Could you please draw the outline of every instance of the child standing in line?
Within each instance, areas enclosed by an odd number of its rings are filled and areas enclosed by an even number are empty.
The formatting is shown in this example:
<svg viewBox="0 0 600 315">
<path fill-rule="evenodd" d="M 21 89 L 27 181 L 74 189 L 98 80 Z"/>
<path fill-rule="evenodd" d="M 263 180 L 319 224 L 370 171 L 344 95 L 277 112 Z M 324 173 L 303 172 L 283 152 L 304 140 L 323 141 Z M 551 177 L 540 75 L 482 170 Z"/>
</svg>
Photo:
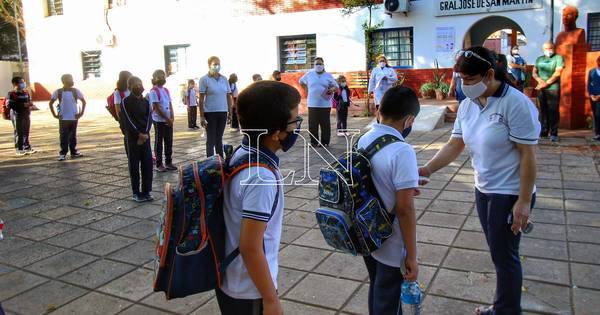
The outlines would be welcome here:
<svg viewBox="0 0 600 315">
<path fill-rule="evenodd" d="M 76 149 L 77 141 L 77 131 L 78 121 L 84 114 L 86 106 L 86 101 L 83 95 L 78 89 L 74 88 L 73 76 L 69 74 L 65 74 L 60 78 L 64 86 L 54 92 L 49 103 L 49 107 L 53 116 L 59 120 L 60 148 L 59 161 L 65 161 L 67 152 L 70 152 L 72 158 L 77 158 L 83 155 Z M 77 102 L 79 99 L 82 104 L 81 111 L 79 111 Z M 57 110 L 54 109 L 54 103 L 58 100 Z"/>
<path fill-rule="evenodd" d="M 288 151 L 296 141 L 302 120 L 298 115 L 298 106 L 300 102 L 300 93 L 294 88 L 284 83 L 273 81 L 262 81 L 255 83 L 240 93 L 238 100 L 238 111 L 241 126 L 245 133 L 240 149 L 235 152 L 232 158 L 232 163 L 251 154 L 256 155 L 266 162 L 258 166 L 251 166 L 234 175 L 224 186 L 224 216 L 226 228 L 226 252 L 231 253 L 237 248 L 240 254 L 228 266 L 222 285 L 216 292 L 217 300 L 222 315 L 256 315 L 260 314 L 279 315 L 283 313 L 277 290 L 278 256 L 282 225 L 284 202 L 283 189 L 279 167 L 279 160 L 276 154 L 278 150 Z M 261 130 L 269 130 L 266 135 Z"/>
<path fill-rule="evenodd" d="M 346 136 L 347 124 L 348 112 L 351 100 L 350 99 L 351 92 L 347 84 L 345 76 L 340 75 L 337 80 L 340 89 L 334 93 L 334 98 L 336 102 L 337 122 L 337 137 Z"/>
<path fill-rule="evenodd" d="M 120 116 L 119 116 L 125 137 L 128 155 L 128 162 L 133 195 L 133 200 L 139 202 L 150 201 L 154 199 L 150 194 L 152 187 L 152 155 L 149 134 L 151 126 L 151 112 L 149 104 L 142 94 L 144 89 L 142 82 L 138 77 L 133 76 L 128 79 L 128 86 L 131 94 L 124 99 L 121 105 Z M 140 167 L 141 173 L 142 184 L 140 189 Z"/>
<path fill-rule="evenodd" d="M 201 128 L 197 125 L 197 115 L 198 109 L 197 104 L 198 102 L 196 89 L 194 79 L 188 80 L 188 84 L 186 92 L 185 103 L 187 105 L 188 117 L 188 128 L 193 129 L 197 129 Z"/>
<path fill-rule="evenodd" d="M 172 146 L 173 136 L 174 112 L 169 91 L 163 86 L 166 82 L 166 75 L 164 71 L 159 69 L 153 72 L 153 82 L 156 84 L 148 94 L 149 101 L 153 109 L 152 114 L 152 118 L 154 122 L 155 134 L 155 144 L 154 148 L 156 156 L 156 168 L 158 172 L 164 172 L 178 169 L 172 163 Z M 163 143 L 164 146 L 165 164 L 163 164 Z"/>
<path fill-rule="evenodd" d="M 16 155 L 21 156 L 35 153 L 36 151 L 32 149 L 29 140 L 30 125 L 31 99 L 29 94 L 26 90 L 26 85 L 23 78 L 17 76 L 12 79 L 13 88 L 14 89 L 7 94 L 8 108 L 11 112 L 11 119 L 13 123 L 15 138 Z"/>
</svg>

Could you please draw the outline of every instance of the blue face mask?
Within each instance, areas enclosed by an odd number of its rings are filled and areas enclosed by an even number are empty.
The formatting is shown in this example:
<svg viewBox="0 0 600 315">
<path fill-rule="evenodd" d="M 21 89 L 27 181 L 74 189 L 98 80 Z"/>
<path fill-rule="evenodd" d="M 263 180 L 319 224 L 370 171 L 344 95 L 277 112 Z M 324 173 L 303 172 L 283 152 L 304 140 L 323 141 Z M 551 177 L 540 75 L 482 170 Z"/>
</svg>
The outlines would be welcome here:
<svg viewBox="0 0 600 315">
<path fill-rule="evenodd" d="M 282 147 L 282 151 L 285 152 L 286 152 L 293 147 L 298 137 L 298 133 L 295 132 L 297 131 L 295 131 L 288 133 L 288 135 L 282 140 L 280 140 L 280 143 Z"/>
</svg>

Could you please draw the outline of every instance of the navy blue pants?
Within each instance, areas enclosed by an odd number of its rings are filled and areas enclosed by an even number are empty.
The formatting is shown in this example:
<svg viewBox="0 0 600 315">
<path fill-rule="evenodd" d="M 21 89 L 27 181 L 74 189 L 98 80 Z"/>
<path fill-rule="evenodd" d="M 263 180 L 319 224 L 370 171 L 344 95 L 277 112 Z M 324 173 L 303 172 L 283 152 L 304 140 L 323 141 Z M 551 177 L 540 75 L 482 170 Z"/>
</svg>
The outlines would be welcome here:
<svg viewBox="0 0 600 315">
<path fill-rule="evenodd" d="M 77 154 L 76 144 L 77 146 L 77 138 L 76 134 L 77 132 L 78 120 L 59 120 L 59 125 L 60 145 L 61 149 L 60 151 L 60 155 L 66 155 L 70 151 L 71 155 Z"/>
<path fill-rule="evenodd" d="M 133 194 L 138 195 L 142 194 L 143 195 L 148 194 L 152 191 L 153 168 L 152 155 L 150 142 L 148 139 L 143 145 L 137 145 L 137 139 L 132 137 L 126 137 L 128 163 L 132 190 Z M 140 172 L 142 181 L 141 188 L 141 193 L 140 190 Z"/>
<path fill-rule="evenodd" d="M 216 296 L 220 311 L 222 315 L 263 315 L 263 306 L 262 299 L 256 299 L 252 300 L 248 299 L 237 299 L 230 297 L 219 289 L 216 289 Z"/>
<path fill-rule="evenodd" d="M 492 194 L 485 194 L 476 189 L 476 206 L 481 224 L 490 250 L 492 260 L 495 266 L 497 279 L 495 296 L 494 301 L 494 314 L 521 314 L 522 268 L 519 253 L 519 246 L 521 237 L 521 233 L 514 235 L 511 229 L 512 221 L 512 209 L 518 198 L 518 195 Z M 532 209 L 535 203 L 535 193 L 532 198 Z"/>
<path fill-rule="evenodd" d="M 156 156 L 156 167 L 163 165 L 163 144 L 164 142 L 165 162 L 167 165 L 172 164 L 172 154 L 173 132 L 173 127 L 164 122 L 154 122 L 155 136 L 155 144 L 154 148 Z"/>
<path fill-rule="evenodd" d="M 594 120 L 594 126 L 595 134 L 596 136 L 600 136 L 600 101 L 595 101 L 597 102 L 591 102 L 592 112 Z"/>
<path fill-rule="evenodd" d="M 345 131 L 347 128 L 347 122 L 349 107 L 349 102 L 339 102 L 336 108 L 337 116 L 337 130 L 338 132 L 342 130 Z"/>
<path fill-rule="evenodd" d="M 205 112 L 205 118 L 207 122 L 206 133 L 207 138 L 206 143 L 206 153 L 207 157 L 212 157 L 215 153 L 223 157 L 223 137 L 225 129 L 227 122 L 227 112 Z"/>
<path fill-rule="evenodd" d="M 25 150 L 30 149 L 29 139 L 30 127 L 30 113 L 27 111 L 20 113 L 13 111 L 11 116 L 13 124 L 15 135 L 15 146 L 17 150 Z"/>
<path fill-rule="evenodd" d="M 392 267 L 379 262 L 371 256 L 363 257 L 369 274 L 370 284 L 368 300 L 369 315 L 402 315 L 400 300 L 401 286 L 403 281 L 403 277 L 400 268 Z"/>
</svg>

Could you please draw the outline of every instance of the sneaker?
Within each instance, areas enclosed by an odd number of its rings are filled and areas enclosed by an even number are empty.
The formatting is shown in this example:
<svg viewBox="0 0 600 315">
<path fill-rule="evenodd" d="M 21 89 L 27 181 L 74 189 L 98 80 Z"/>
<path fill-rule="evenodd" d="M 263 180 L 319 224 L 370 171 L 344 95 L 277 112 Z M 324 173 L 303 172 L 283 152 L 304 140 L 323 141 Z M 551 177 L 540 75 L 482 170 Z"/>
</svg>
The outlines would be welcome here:
<svg viewBox="0 0 600 315">
<path fill-rule="evenodd" d="M 167 164 L 165 168 L 167 169 L 165 170 L 171 170 L 169 171 L 178 170 L 178 168 L 172 164 Z"/>
<path fill-rule="evenodd" d="M 137 194 L 133 194 L 132 200 L 133 200 L 139 203 L 146 201 L 145 197 L 141 195 Z"/>
<path fill-rule="evenodd" d="M 159 172 L 166 172 L 167 170 L 168 169 L 164 167 L 166 166 L 160 165 L 156 167 L 156 170 Z"/>
<path fill-rule="evenodd" d="M 148 194 L 143 194 L 144 201 L 148 201 L 146 202 L 152 201 L 154 200 L 153 196 L 151 194 L 147 193 Z"/>
<path fill-rule="evenodd" d="M 558 142 L 559 140 L 558 136 L 550 136 L 550 141 L 553 142 Z"/>
<path fill-rule="evenodd" d="M 197 129 L 195 130 L 200 129 L 200 127 L 196 125 L 192 128 L 195 129 Z"/>
<path fill-rule="evenodd" d="M 31 148 L 24 150 L 25 154 L 29 155 L 34 154 L 37 152 L 37 151 Z"/>
<path fill-rule="evenodd" d="M 338 137 L 341 137 L 345 136 L 345 133 L 341 131 L 338 131 L 337 134 Z"/>
<path fill-rule="evenodd" d="M 16 156 L 20 156 L 18 157 L 24 156 L 26 155 L 26 151 L 24 150 L 16 150 Z"/>
<path fill-rule="evenodd" d="M 600 135 L 596 135 L 593 139 L 593 140 L 598 141 L 600 141 Z"/>
<path fill-rule="evenodd" d="M 71 158 L 74 159 L 79 158 L 83 156 L 83 154 L 77 151 L 78 152 L 72 153 L 71 154 Z"/>
<path fill-rule="evenodd" d="M 66 155 L 62 154 L 60 155 L 59 156 L 58 161 L 65 161 L 66 159 Z"/>
</svg>

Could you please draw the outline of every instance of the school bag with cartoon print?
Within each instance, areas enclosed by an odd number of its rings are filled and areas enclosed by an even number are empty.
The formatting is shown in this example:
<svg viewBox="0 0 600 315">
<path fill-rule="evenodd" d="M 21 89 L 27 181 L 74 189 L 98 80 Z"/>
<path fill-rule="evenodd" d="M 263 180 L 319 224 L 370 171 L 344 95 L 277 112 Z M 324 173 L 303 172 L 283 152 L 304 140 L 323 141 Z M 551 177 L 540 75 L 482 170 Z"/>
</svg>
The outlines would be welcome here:
<svg viewBox="0 0 600 315">
<path fill-rule="evenodd" d="M 331 167 L 321 169 L 318 189 L 320 206 L 316 211 L 316 217 L 319 227 L 326 242 L 335 249 L 354 255 L 368 256 L 382 245 L 384 241 L 392 235 L 392 225 L 395 215 L 385 209 L 371 178 L 371 165 L 370 161 L 375 154 L 388 145 L 402 140 L 390 134 L 379 137 L 364 149 L 357 149 L 358 140 L 351 151 L 343 153 Z"/>
<path fill-rule="evenodd" d="M 154 291 L 164 291 L 167 299 L 179 298 L 215 289 L 221 286 L 226 268 L 239 254 L 239 247 L 230 253 L 225 253 L 225 234 L 226 230 L 223 213 L 223 190 L 225 182 L 244 169 L 253 166 L 265 167 L 275 173 L 276 165 L 259 154 L 246 154 L 231 161 L 234 151 L 230 145 L 225 145 L 226 160 L 222 159 L 218 154 L 201 161 L 192 163 L 179 168 L 180 184 L 176 187 L 167 183 L 165 190 L 166 197 L 157 232 Z M 275 211 L 279 195 L 279 188 L 277 192 L 271 212 Z"/>
</svg>

